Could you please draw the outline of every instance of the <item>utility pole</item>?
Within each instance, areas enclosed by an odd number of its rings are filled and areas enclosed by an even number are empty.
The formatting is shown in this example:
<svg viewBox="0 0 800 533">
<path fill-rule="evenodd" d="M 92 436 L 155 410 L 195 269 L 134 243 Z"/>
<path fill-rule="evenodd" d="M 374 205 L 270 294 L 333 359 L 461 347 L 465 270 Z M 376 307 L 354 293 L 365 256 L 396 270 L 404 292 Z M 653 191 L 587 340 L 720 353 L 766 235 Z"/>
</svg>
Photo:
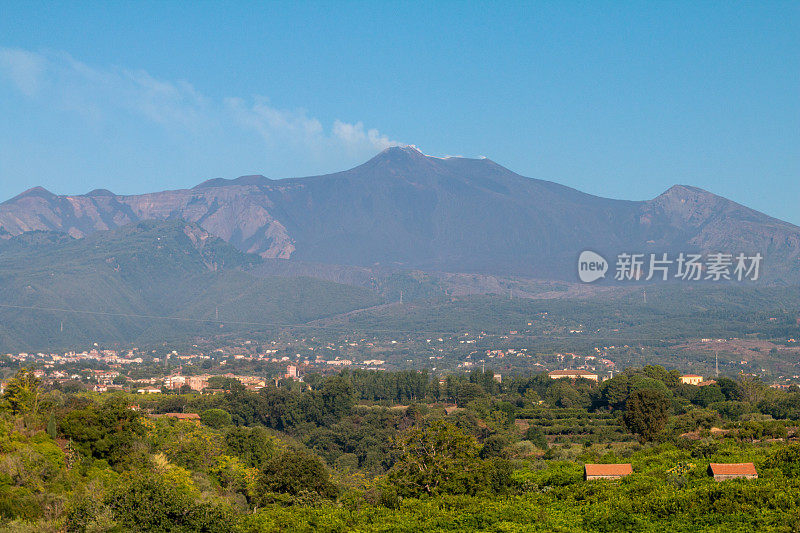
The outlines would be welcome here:
<svg viewBox="0 0 800 533">
<path fill-rule="evenodd" d="M 715 372 L 717 379 L 719 376 L 718 357 L 718 352 L 715 351 Z"/>
</svg>

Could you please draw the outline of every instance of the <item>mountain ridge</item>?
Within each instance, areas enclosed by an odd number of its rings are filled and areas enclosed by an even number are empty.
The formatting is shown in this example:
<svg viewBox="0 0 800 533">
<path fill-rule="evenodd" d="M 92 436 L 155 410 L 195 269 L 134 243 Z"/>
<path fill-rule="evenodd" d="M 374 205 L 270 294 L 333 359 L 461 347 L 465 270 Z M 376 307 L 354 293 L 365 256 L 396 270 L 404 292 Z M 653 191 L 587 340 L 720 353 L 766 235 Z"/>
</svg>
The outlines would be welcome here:
<svg viewBox="0 0 800 533">
<path fill-rule="evenodd" d="M 509 275 L 555 279 L 572 279 L 576 256 L 585 248 L 612 255 L 621 252 L 761 252 L 769 255 L 770 280 L 800 281 L 800 228 L 693 186 L 675 185 L 651 200 L 635 201 L 598 197 L 554 182 L 521 176 L 488 159 L 428 156 L 411 146 L 388 148 L 366 162 L 351 169 L 325 175 L 274 180 L 261 175 L 209 179 L 192 188 L 125 196 L 101 190 L 82 195 L 60 196 L 36 187 L 0 205 L 0 239 L 35 230 L 61 231 L 78 238 L 142 220 L 182 219 L 196 224 L 243 251 L 271 259 L 285 259 L 359 266 L 386 265 L 400 268 Z"/>
</svg>

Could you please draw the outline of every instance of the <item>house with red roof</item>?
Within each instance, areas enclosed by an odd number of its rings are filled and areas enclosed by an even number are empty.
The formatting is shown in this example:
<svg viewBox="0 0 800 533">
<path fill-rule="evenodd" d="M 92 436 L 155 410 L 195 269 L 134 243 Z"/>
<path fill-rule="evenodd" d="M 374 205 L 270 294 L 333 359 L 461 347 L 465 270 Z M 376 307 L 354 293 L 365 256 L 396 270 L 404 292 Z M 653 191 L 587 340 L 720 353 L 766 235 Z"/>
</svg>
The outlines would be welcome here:
<svg viewBox="0 0 800 533">
<path fill-rule="evenodd" d="M 709 475 L 713 476 L 716 481 L 721 481 L 738 478 L 753 479 L 757 479 L 758 475 L 753 463 L 710 463 L 708 470 Z"/>
<path fill-rule="evenodd" d="M 585 464 L 584 471 L 584 480 L 607 479 L 619 479 L 633 473 L 632 465 L 628 463 L 629 464 Z"/>
</svg>

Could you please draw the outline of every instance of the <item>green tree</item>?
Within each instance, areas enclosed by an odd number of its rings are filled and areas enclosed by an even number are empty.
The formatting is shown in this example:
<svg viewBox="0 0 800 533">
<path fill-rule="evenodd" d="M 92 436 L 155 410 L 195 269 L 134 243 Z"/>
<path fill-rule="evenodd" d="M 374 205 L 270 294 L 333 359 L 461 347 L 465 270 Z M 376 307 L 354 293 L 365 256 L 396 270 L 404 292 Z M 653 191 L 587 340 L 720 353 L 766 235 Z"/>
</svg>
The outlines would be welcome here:
<svg viewBox="0 0 800 533">
<path fill-rule="evenodd" d="M 737 381 L 726 377 L 722 377 L 717 379 L 717 385 L 718 385 L 728 401 L 741 401 L 741 397 L 739 393 Z"/>
<path fill-rule="evenodd" d="M 677 371 L 668 371 L 660 365 L 645 365 L 640 372 L 649 378 L 660 381 L 669 388 L 675 388 L 680 382 L 680 373 Z"/>
<path fill-rule="evenodd" d="M 399 493 L 404 496 L 432 495 L 444 493 L 449 494 L 474 494 L 483 490 L 490 490 L 493 485 L 505 486 L 507 482 L 504 468 L 493 468 L 494 461 L 484 461 L 479 458 L 479 446 L 475 438 L 449 423 L 437 419 L 425 427 L 413 427 L 400 434 L 395 440 L 395 444 L 400 454 L 400 458 L 390 472 L 389 478 L 397 488 Z M 502 480 L 494 480 L 493 472 L 502 475 Z"/>
<path fill-rule="evenodd" d="M 773 450 L 769 455 L 764 464 L 767 468 L 776 468 L 781 470 L 786 477 L 792 478 L 796 478 L 800 477 L 800 444 L 791 444 Z"/>
<path fill-rule="evenodd" d="M 321 405 L 323 417 L 323 421 L 328 423 L 337 420 L 350 413 L 355 402 L 354 390 L 349 379 L 341 375 L 326 379 L 321 389 L 319 396 L 321 400 Z"/>
<path fill-rule="evenodd" d="M 622 373 L 602 383 L 600 387 L 600 403 L 613 409 L 618 409 L 623 408 L 630 393 L 630 376 L 626 373 Z"/>
<path fill-rule="evenodd" d="M 666 396 L 658 391 L 647 389 L 633 391 L 625 404 L 625 412 L 623 416 L 625 426 L 642 441 L 652 441 L 658 433 L 662 431 L 667 423 L 670 403 Z"/>
<path fill-rule="evenodd" d="M 264 428 L 258 427 L 253 428 L 241 427 L 236 427 L 229 430 L 225 435 L 225 443 L 230 454 L 234 455 L 243 461 L 248 466 L 260 468 L 276 455 L 276 446 Z"/>
<path fill-rule="evenodd" d="M 199 501 L 198 494 L 190 488 L 171 482 L 159 473 L 150 472 L 126 474 L 120 484 L 108 494 L 104 503 L 112 510 L 115 521 L 126 531 L 161 532 L 185 532 L 194 531 L 227 533 L 234 528 L 233 515 L 227 507 Z"/>
<path fill-rule="evenodd" d="M 524 435 L 524 439 L 529 441 L 536 446 L 544 450 L 548 450 L 548 445 L 545 433 L 540 426 L 532 425 L 526 430 Z"/>
<path fill-rule="evenodd" d="M 706 408 L 713 403 L 725 401 L 726 397 L 719 386 L 715 385 L 706 385 L 708 386 L 699 387 L 693 397 L 691 402 Z"/>
<path fill-rule="evenodd" d="M 578 407 L 589 407 L 591 402 L 588 394 L 588 390 L 579 390 L 579 385 L 573 383 L 567 379 L 558 379 L 548 388 L 546 398 L 549 404 L 555 407 L 569 408 Z"/>
<path fill-rule="evenodd" d="M 239 379 L 231 377 L 221 376 L 213 376 L 208 379 L 208 388 L 228 390 L 231 391 L 244 390 L 245 388 Z"/>
<path fill-rule="evenodd" d="M 480 457 L 485 459 L 495 457 L 507 457 L 508 454 L 506 450 L 510 443 L 508 438 L 502 435 L 493 435 L 485 439 L 485 440 L 479 454 Z"/>
<path fill-rule="evenodd" d="M 55 418 L 52 412 L 48 419 L 46 430 L 47 434 L 54 440 L 57 436 L 57 426 Z"/>
<path fill-rule="evenodd" d="M 212 428 L 221 428 L 232 424 L 232 418 L 229 412 L 222 409 L 213 408 L 203 411 L 200 415 L 201 422 L 206 425 Z"/>
<path fill-rule="evenodd" d="M 481 386 L 476 383 L 466 382 L 468 383 L 462 383 L 457 387 L 455 400 L 459 407 L 463 407 L 474 400 L 486 397 L 486 394 Z"/>
<path fill-rule="evenodd" d="M 129 458 L 129 452 L 134 443 L 144 432 L 139 413 L 129 408 L 128 402 L 121 398 L 113 397 L 101 404 L 95 404 L 68 412 L 61 420 L 60 424 L 62 432 L 67 438 L 72 440 L 77 449 L 85 455 L 99 459 L 105 459 L 114 464 Z"/>
<path fill-rule="evenodd" d="M 766 385 L 761 381 L 760 377 L 742 374 L 737 383 L 737 387 L 739 398 L 742 401 L 747 402 L 752 404 L 756 404 L 763 400 L 766 394 Z"/>
<path fill-rule="evenodd" d="M 312 494 L 325 499 L 334 499 L 337 494 L 337 488 L 330 480 L 330 474 L 321 460 L 317 457 L 307 453 L 289 450 L 267 461 L 257 483 L 259 492 L 263 498 L 269 493 L 287 494 L 293 496 L 301 496 L 305 494 Z"/>
<path fill-rule="evenodd" d="M 17 415 L 29 413 L 35 414 L 38 410 L 41 382 L 30 369 L 22 368 L 16 374 L 7 384 L 3 397 L 9 406 L 12 414 Z"/>
</svg>

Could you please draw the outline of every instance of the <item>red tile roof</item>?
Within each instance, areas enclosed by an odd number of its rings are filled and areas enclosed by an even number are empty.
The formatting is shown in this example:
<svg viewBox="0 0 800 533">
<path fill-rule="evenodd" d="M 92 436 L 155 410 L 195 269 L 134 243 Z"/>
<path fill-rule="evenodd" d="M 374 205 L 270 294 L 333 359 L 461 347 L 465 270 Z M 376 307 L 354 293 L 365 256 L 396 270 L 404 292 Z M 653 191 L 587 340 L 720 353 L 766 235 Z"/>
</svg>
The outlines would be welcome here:
<svg viewBox="0 0 800 533">
<path fill-rule="evenodd" d="M 632 474 L 632 464 L 585 464 L 585 472 L 586 476 L 623 476 Z"/>
<path fill-rule="evenodd" d="M 711 463 L 709 466 L 714 476 L 715 475 L 740 476 L 753 475 L 757 475 L 755 467 L 753 463 L 732 463 L 728 464 L 722 463 Z"/>
</svg>

